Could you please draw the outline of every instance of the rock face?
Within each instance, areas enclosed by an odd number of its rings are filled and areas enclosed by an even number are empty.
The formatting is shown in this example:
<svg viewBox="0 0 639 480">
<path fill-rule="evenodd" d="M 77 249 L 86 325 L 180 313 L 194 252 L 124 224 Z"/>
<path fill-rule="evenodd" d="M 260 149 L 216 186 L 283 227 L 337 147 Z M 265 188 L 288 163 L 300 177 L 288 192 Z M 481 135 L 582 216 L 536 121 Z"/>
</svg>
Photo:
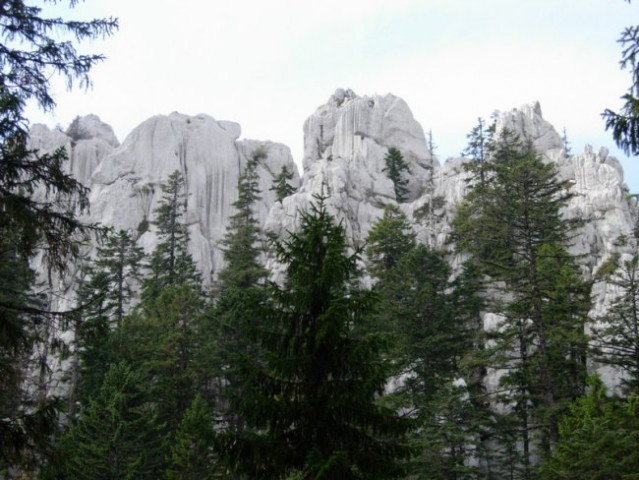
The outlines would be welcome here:
<svg viewBox="0 0 639 480">
<path fill-rule="evenodd" d="M 385 157 L 390 147 L 395 147 L 401 151 L 411 173 L 408 198 L 413 201 L 425 195 L 431 189 L 433 168 L 436 162 L 427 147 L 424 132 L 403 100 L 392 95 L 365 97 L 358 97 L 350 90 L 339 89 L 330 98 L 327 104 L 320 107 L 306 121 L 304 127 L 304 164 L 303 182 L 299 192 L 275 205 L 269 214 L 266 229 L 278 235 L 295 228 L 300 212 L 305 210 L 315 195 L 322 193 L 328 196 L 327 205 L 344 223 L 348 235 L 354 243 L 361 241 L 366 235 L 372 224 L 380 216 L 385 204 L 394 201 L 395 196 L 393 183 L 383 171 L 385 167 Z"/>
<path fill-rule="evenodd" d="M 304 126 L 303 178 L 301 184 L 288 147 L 280 144 L 240 139 L 240 125 L 231 122 L 217 121 L 208 115 L 188 116 L 176 113 L 151 118 L 140 125 L 119 145 L 111 129 L 94 115 L 77 119 L 66 133 L 36 125 L 31 132 L 31 146 L 47 151 L 65 145 L 70 153 L 69 170 L 91 189 L 89 220 L 135 232 L 141 245 L 150 253 L 158 241 L 152 225 L 147 231 L 143 226 L 151 219 L 161 197 L 160 184 L 177 169 L 185 176 L 188 199 L 187 220 L 191 234 L 191 250 L 207 282 L 224 266 L 219 244 L 236 199 L 238 178 L 251 155 L 257 148 L 266 147 L 267 157 L 258 168 L 262 194 L 257 213 L 267 232 L 280 236 L 296 229 L 300 216 L 317 194 L 327 196 L 327 207 L 342 221 L 353 244 L 360 244 L 383 212 L 383 205 L 396 203 L 393 184 L 384 171 L 386 154 L 391 146 L 400 149 L 410 169 L 407 200 L 399 206 L 412 222 L 418 240 L 437 248 L 445 247 L 455 209 L 468 190 L 463 158 L 450 158 L 442 166 L 428 149 L 423 130 L 404 101 L 393 95 L 358 96 L 350 90 L 339 89 L 308 118 Z M 602 149 L 596 152 L 589 146 L 580 154 L 566 156 L 561 138 L 554 128 L 544 120 L 538 102 L 497 115 L 498 128 L 508 127 L 532 144 L 545 161 L 556 162 L 562 178 L 571 182 L 575 196 L 563 213 L 589 220 L 574 239 L 573 253 L 581 255 L 584 275 L 593 280 L 596 272 L 613 252 L 629 256 L 636 247 L 636 223 L 639 213 L 635 200 L 629 197 L 619 162 Z M 283 165 L 296 174 L 292 182 L 299 190 L 279 203 L 269 188 Z M 601 314 L 612 291 L 610 286 L 600 282 L 594 285 L 594 316 Z M 495 318 L 488 313 L 484 322 L 489 329 Z"/>
<path fill-rule="evenodd" d="M 288 147 L 280 144 L 250 140 L 238 140 L 241 132 L 239 125 L 233 122 L 217 121 L 208 115 L 188 116 L 175 113 L 168 116 L 156 116 L 144 122 L 130 133 L 120 146 L 111 129 L 94 116 L 77 119 L 66 134 L 58 131 L 52 131 L 43 126 L 35 126 L 31 133 L 33 147 L 47 151 L 65 145 L 70 152 L 69 171 L 91 189 L 90 208 L 86 220 L 136 232 L 140 243 L 148 253 L 155 247 L 157 240 L 152 224 L 148 230 L 142 230 L 146 220 L 150 221 L 161 197 L 160 185 L 172 172 L 179 170 L 186 178 L 187 208 L 186 218 L 191 234 L 191 251 L 206 280 L 222 267 L 222 254 L 218 244 L 224 234 L 228 217 L 233 214 L 232 204 L 237 198 L 236 188 L 239 176 L 252 152 L 258 148 L 266 148 L 267 155 L 258 168 L 262 198 L 257 210 L 258 218 L 263 222 L 270 208 L 275 202 L 275 194 L 269 190 L 273 179 L 284 165 L 297 174 L 291 183 L 297 186 L 299 177 Z"/>
</svg>

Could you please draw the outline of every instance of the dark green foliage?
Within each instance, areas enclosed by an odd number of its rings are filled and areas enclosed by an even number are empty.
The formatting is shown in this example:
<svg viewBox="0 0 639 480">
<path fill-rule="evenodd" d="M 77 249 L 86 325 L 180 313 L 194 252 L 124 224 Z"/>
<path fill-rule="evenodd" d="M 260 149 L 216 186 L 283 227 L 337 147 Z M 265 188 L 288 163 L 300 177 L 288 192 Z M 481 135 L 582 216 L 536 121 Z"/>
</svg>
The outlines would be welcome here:
<svg viewBox="0 0 639 480">
<path fill-rule="evenodd" d="M 484 453 L 481 451 L 480 436 L 487 428 L 489 424 L 488 411 L 473 403 L 465 386 L 448 383 L 437 390 L 425 404 L 419 431 L 414 442 L 420 453 L 412 462 L 411 479 L 437 480 L 478 479 L 488 477 L 478 462 Z"/>
<path fill-rule="evenodd" d="M 531 428 L 540 429 L 542 447 L 546 449 L 558 438 L 557 421 L 566 404 L 582 393 L 585 375 L 585 348 L 584 323 L 590 306 L 589 287 L 581 278 L 575 261 L 566 251 L 570 233 L 578 223 L 564 218 L 559 211 L 569 199 L 566 185 L 558 180 L 553 164 L 546 164 L 516 141 L 510 132 L 503 132 L 500 141 L 495 147 L 490 160 L 481 164 L 470 164 L 468 168 L 475 173 L 481 168 L 485 180 L 473 185 L 465 201 L 459 209 L 453 223 L 458 248 L 471 254 L 491 283 L 493 300 L 491 310 L 502 315 L 503 321 L 498 329 L 489 332 L 492 346 L 477 352 L 477 364 L 507 370 L 500 380 L 507 393 L 498 399 L 513 408 L 513 414 L 519 418 L 525 465 L 528 470 L 531 447 Z"/>
<path fill-rule="evenodd" d="M 620 111 L 616 112 L 607 108 L 602 114 L 605 121 L 606 129 L 612 131 L 613 138 L 617 145 L 621 149 L 628 155 L 639 155 L 639 61 L 638 57 L 639 51 L 639 26 L 632 26 L 625 29 L 618 41 L 622 47 L 622 57 L 620 64 L 622 69 L 629 68 L 631 75 L 631 85 L 626 94 L 621 97 L 625 102 Z"/>
<path fill-rule="evenodd" d="M 285 198 L 294 193 L 295 193 L 295 188 L 288 183 L 289 181 L 293 179 L 293 172 L 290 171 L 286 165 L 283 165 L 281 169 L 279 174 L 273 178 L 273 184 L 270 190 L 275 192 L 277 200 L 281 202 Z"/>
<path fill-rule="evenodd" d="M 117 22 L 111 19 L 86 22 L 44 18 L 40 7 L 29 6 L 22 0 L 2 3 L 0 19 L 0 63 L 2 67 L 0 78 L 0 388 L 3 393 L 0 403 L 0 471 L 24 457 L 32 457 L 34 442 L 43 443 L 52 427 L 52 405 L 38 405 L 32 394 L 25 394 L 20 403 L 16 402 L 20 381 L 21 361 L 28 357 L 33 343 L 33 324 L 52 321 L 51 315 L 45 315 L 39 300 L 29 293 L 32 289 L 34 277 L 27 262 L 40 249 L 49 267 L 64 272 L 68 262 L 78 251 L 78 235 L 91 229 L 75 218 L 76 209 L 86 207 L 87 190 L 64 171 L 65 152 L 62 148 L 51 154 L 40 154 L 27 148 L 28 126 L 24 113 L 25 102 L 33 100 L 44 110 L 51 110 L 55 104 L 50 92 L 50 81 L 58 75 L 65 79 L 70 88 L 76 80 L 82 85 L 88 84 L 88 74 L 94 64 L 103 58 L 99 55 L 81 55 L 75 50 L 76 42 L 110 34 L 117 28 Z"/>
<path fill-rule="evenodd" d="M 625 375 L 622 379 L 622 383 L 628 393 L 639 394 L 639 256 L 635 255 L 629 260 L 624 261 L 608 279 L 611 283 L 619 288 L 619 293 L 613 300 L 607 312 L 603 317 L 598 319 L 603 325 L 594 327 L 595 343 L 593 351 L 595 357 L 600 363 L 613 366 L 621 370 Z"/>
<path fill-rule="evenodd" d="M 304 472 L 304 478 L 329 479 L 369 479 L 394 478 L 401 474 L 402 468 L 398 461 L 410 454 L 402 439 L 412 424 L 409 420 L 398 417 L 393 411 L 379 405 L 375 399 L 384 389 L 390 366 L 382 358 L 384 344 L 379 337 L 357 333 L 357 327 L 374 307 L 374 297 L 352 285 L 357 276 L 357 254 L 348 255 L 344 231 L 325 210 L 323 199 L 303 216 L 300 230 L 283 243 L 276 244 L 277 257 L 287 268 L 287 277 L 283 287 L 272 285 L 272 300 L 264 312 L 264 321 L 255 334 L 261 341 L 258 361 L 248 357 L 237 367 L 244 381 L 237 395 L 231 395 L 231 401 L 244 415 L 247 427 L 238 433 L 230 432 L 222 436 L 227 461 L 234 469 L 255 478 L 281 478 L 298 471 Z"/>
<path fill-rule="evenodd" d="M 155 211 L 155 218 L 153 223 L 156 227 L 159 241 L 151 256 L 149 263 L 150 277 L 144 278 L 142 294 L 143 299 L 151 299 L 158 296 L 166 286 L 188 283 L 194 286 L 199 286 L 201 280 L 192 257 L 188 250 L 189 237 L 188 228 L 183 218 L 187 209 L 187 199 L 184 192 L 185 186 L 184 178 L 179 171 L 174 171 L 164 183 L 160 185 L 163 193 L 161 202 Z"/>
<path fill-rule="evenodd" d="M 143 250 L 137 246 L 135 241 L 130 232 L 120 230 L 116 232 L 111 232 L 107 237 L 103 245 L 98 247 L 95 269 L 106 274 L 107 287 L 104 293 L 106 303 L 105 307 L 110 313 L 113 326 L 117 328 L 121 326 L 123 318 L 134 300 L 134 287 L 139 280 L 139 269 L 144 256 Z"/>
<path fill-rule="evenodd" d="M 634 480 L 639 479 L 639 397 L 632 396 L 625 400 L 607 397 L 605 388 L 596 377 L 592 382 L 587 394 L 573 403 L 568 413 L 563 417 L 559 426 L 560 439 L 551 455 L 543 461 L 539 470 L 540 478 L 544 480 Z"/>
<path fill-rule="evenodd" d="M 388 177 L 393 182 L 396 202 L 400 203 L 404 201 L 409 190 L 408 190 L 407 186 L 409 182 L 408 179 L 404 178 L 405 172 L 410 174 L 410 170 L 401 153 L 396 147 L 390 147 L 385 158 L 386 167 L 381 171 L 384 171 Z"/>
<path fill-rule="evenodd" d="M 480 164 L 487 160 L 494 146 L 493 142 L 496 131 L 496 123 L 494 122 L 490 125 L 486 127 L 486 122 L 483 118 L 478 118 L 476 126 L 467 134 L 468 144 L 462 153 L 462 156 L 469 158 L 475 163 Z M 483 170 L 479 167 L 476 172 L 479 176 L 481 181 L 485 180 Z"/>
<path fill-rule="evenodd" d="M 382 216 L 372 227 L 367 238 L 366 254 L 371 263 L 370 271 L 371 275 L 381 280 L 384 276 L 392 271 L 403 257 L 416 246 L 415 236 L 405 214 L 396 206 L 386 205 Z"/>
<path fill-rule="evenodd" d="M 204 480 L 213 479 L 214 466 L 213 451 L 214 434 L 213 429 L 213 419 L 209 407 L 201 396 L 197 396 L 186 411 L 178 427 L 171 449 L 170 461 L 165 478 L 169 480 Z"/>
<path fill-rule="evenodd" d="M 265 276 L 265 271 L 259 263 L 259 258 L 262 251 L 260 244 L 260 230 L 257 219 L 253 210 L 260 199 L 259 178 L 256 169 L 259 161 L 263 154 L 256 150 L 238 180 L 238 199 L 232 204 L 236 212 L 230 217 L 225 236 L 221 242 L 224 249 L 224 257 L 227 267 L 219 273 L 218 280 L 223 288 L 229 288 L 234 286 L 242 288 L 254 285 Z"/>
<path fill-rule="evenodd" d="M 142 379 L 125 363 L 112 365 L 105 377 L 104 383 L 83 412 L 78 422 L 58 444 L 57 461 L 49 466 L 42 476 L 46 479 L 89 480 L 143 479 L 156 480 L 159 476 L 164 448 L 164 442 L 154 409 L 141 389 Z"/>
<path fill-rule="evenodd" d="M 196 359 L 201 346 L 199 334 L 204 307 L 201 292 L 187 283 L 166 286 L 156 298 L 143 301 L 136 313 L 130 317 L 126 331 L 129 344 L 128 358 L 140 373 L 158 407 L 160 419 L 172 433 L 195 396 L 199 375 Z"/>
</svg>

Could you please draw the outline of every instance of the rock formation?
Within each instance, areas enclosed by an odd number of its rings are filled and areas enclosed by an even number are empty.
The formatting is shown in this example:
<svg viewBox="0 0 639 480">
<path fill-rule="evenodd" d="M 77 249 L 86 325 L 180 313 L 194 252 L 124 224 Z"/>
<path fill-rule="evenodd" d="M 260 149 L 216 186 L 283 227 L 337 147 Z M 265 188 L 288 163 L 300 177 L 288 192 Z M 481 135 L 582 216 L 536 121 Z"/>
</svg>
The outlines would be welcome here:
<svg viewBox="0 0 639 480">
<path fill-rule="evenodd" d="M 289 149 L 281 144 L 240 139 L 240 125 L 218 120 L 206 115 L 188 116 L 176 113 L 154 117 L 142 123 L 119 145 L 111 129 L 94 116 L 76 119 L 66 133 L 37 125 L 31 131 L 32 146 L 46 151 L 65 145 L 70 153 L 69 171 L 91 188 L 90 209 L 87 220 L 134 231 L 147 252 L 152 250 L 157 241 L 152 224 L 146 229 L 161 196 L 159 185 L 176 169 L 185 175 L 188 198 L 187 220 L 191 234 L 191 250 L 207 282 L 224 266 L 219 243 L 224 233 L 228 217 L 232 216 L 238 178 L 252 152 L 261 147 L 266 148 L 267 155 L 258 168 L 262 195 L 257 214 L 267 232 L 280 236 L 296 229 L 301 214 L 317 194 L 328 195 L 327 207 L 342 221 L 353 244 L 361 243 L 387 203 L 396 203 L 393 184 L 384 171 L 386 154 L 391 146 L 400 149 L 410 169 L 407 200 L 400 206 L 412 222 L 418 240 L 438 248 L 446 247 L 452 215 L 468 189 L 462 158 L 450 158 L 441 165 L 428 149 L 424 132 L 403 100 L 393 95 L 357 96 L 350 90 L 339 89 L 306 120 L 304 127 L 303 175 L 301 183 Z M 629 197 L 620 163 L 603 148 L 596 153 L 589 145 L 581 154 L 567 156 L 560 135 L 543 117 L 539 103 L 500 113 L 497 117 L 498 128 L 507 127 L 531 143 L 546 161 L 556 162 L 562 178 L 571 182 L 574 196 L 564 214 L 589 220 L 574 239 L 573 253 L 581 255 L 584 275 L 591 279 L 613 251 L 628 256 L 636 246 L 636 220 L 639 212 L 635 200 Z M 293 183 L 299 190 L 279 203 L 270 189 L 273 178 L 284 165 L 296 174 Z M 612 288 L 601 281 L 594 286 L 596 316 L 602 313 Z M 484 320 L 488 328 L 494 319 L 488 314 Z"/>
</svg>

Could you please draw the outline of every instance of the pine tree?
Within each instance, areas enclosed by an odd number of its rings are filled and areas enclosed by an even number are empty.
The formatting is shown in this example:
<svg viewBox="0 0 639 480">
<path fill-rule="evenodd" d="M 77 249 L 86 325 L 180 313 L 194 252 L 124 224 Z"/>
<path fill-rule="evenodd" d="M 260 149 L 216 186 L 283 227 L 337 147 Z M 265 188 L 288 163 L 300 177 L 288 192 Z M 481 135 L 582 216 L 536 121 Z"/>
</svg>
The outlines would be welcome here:
<svg viewBox="0 0 639 480">
<path fill-rule="evenodd" d="M 256 204 L 260 199 L 259 180 L 256 168 L 265 155 L 264 149 L 257 149 L 252 154 L 238 180 L 238 199 L 232 204 L 236 211 L 230 218 L 222 243 L 224 250 L 225 267 L 218 275 L 215 303 L 208 316 L 206 327 L 206 347 L 203 352 L 202 364 L 216 365 L 217 369 L 209 371 L 211 378 L 208 383 L 214 385 L 209 393 L 211 402 L 216 404 L 230 428 L 240 428 L 244 421 L 242 414 L 230 406 L 224 397 L 224 391 L 235 385 L 238 381 L 231 366 L 234 362 L 236 357 L 242 355 L 252 355 L 255 347 L 254 342 L 248 333 L 260 319 L 256 310 L 264 300 L 264 285 L 267 272 L 259 261 L 263 251 L 260 227 L 254 211 Z"/>
<path fill-rule="evenodd" d="M 530 474 L 532 430 L 536 424 L 540 429 L 541 446 L 548 451 L 558 438 L 557 424 L 559 416 L 567 404 L 583 392 L 585 373 L 585 346 L 584 325 L 590 303 L 589 287 L 581 278 L 575 261 L 566 251 L 570 234 L 578 223 L 563 217 L 560 211 L 570 197 L 566 184 L 558 180 L 555 166 L 544 163 L 527 149 L 515 142 L 512 133 L 504 132 L 491 157 L 482 167 L 485 174 L 484 181 L 473 185 L 464 203 L 459 209 L 453 222 L 457 244 L 460 250 L 470 253 L 491 281 L 493 302 L 489 308 L 502 315 L 503 321 L 497 330 L 489 332 L 493 345 L 478 354 L 488 366 L 508 371 L 500 379 L 507 392 L 499 400 L 512 408 L 519 421 L 526 474 Z M 479 168 L 471 163 L 470 170 Z"/>
<path fill-rule="evenodd" d="M 401 204 L 406 198 L 406 196 L 409 191 L 407 187 L 409 182 L 408 179 L 404 178 L 404 172 L 410 173 L 410 170 L 401 153 L 396 147 L 390 147 L 386 156 L 385 157 L 385 162 L 386 166 L 383 170 L 391 181 L 393 182 L 396 201 Z"/>
<path fill-rule="evenodd" d="M 254 210 L 256 203 L 260 200 L 259 179 L 257 172 L 258 163 L 265 153 L 257 149 L 247 163 L 244 170 L 238 179 L 238 198 L 232 205 L 236 212 L 231 216 L 222 242 L 224 257 L 227 267 L 219 273 L 218 280 L 223 288 L 238 287 L 242 288 L 254 285 L 265 276 L 265 271 L 259 263 L 259 259 L 262 251 L 260 244 L 261 231 Z"/>
<path fill-rule="evenodd" d="M 155 210 L 155 218 L 153 223 L 156 227 L 159 241 L 150 258 L 149 267 L 151 276 L 146 278 L 143 283 L 142 295 L 143 299 L 157 297 L 166 286 L 188 283 L 194 286 L 200 285 L 201 279 L 191 255 L 188 250 L 189 236 L 188 228 L 183 218 L 187 210 L 187 199 L 184 192 L 185 186 L 184 178 L 179 171 L 174 171 L 161 187 L 163 193 L 161 202 Z"/>
<path fill-rule="evenodd" d="M 246 358 L 237 368 L 245 383 L 230 400 L 245 414 L 246 428 L 236 434 L 230 432 L 222 436 L 227 450 L 227 460 L 237 472 L 260 478 L 281 478 L 300 470 L 309 478 L 369 479 L 394 478 L 401 474 L 400 460 L 409 454 L 403 438 L 412 423 L 376 403 L 376 398 L 384 389 L 389 369 L 382 356 L 383 344 L 379 337 L 358 335 L 354 329 L 373 308 L 371 293 L 356 288 L 353 283 L 358 274 L 358 254 L 348 255 L 344 230 L 326 211 L 321 197 L 310 213 L 303 214 L 301 228 L 286 241 L 275 245 L 278 258 L 287 268 L 287 277 L 283 287 L 273 285 L 271 305 L 265 309 L 263 326 L 257 329 L 256 338 L 262 339 L 259 359 Z"/>
<path fill-rule="evenodd" d="M 77 423 L 66 436 L 59 442 L 57 455 L 58 461 L 50 465 L 43 475 L 45 479 L 63 478 L 70 480 L 86 480 L 145 479 L 154 480 L 158 478 L 162 464 L 163 440 L 155 412 L 141 388 L 142 380 L 126 363 L 118 363 L 111 366 L 100 389 L 90 401 Z"/>
<path fill-rule="evenodd" d="M 625 374 L 621 381 L 627 393 L 639 394 L 639 255 L 634 255 L 631 259 L 622 261 L 608 281 L 619 289 L 606 314 L 598 320 L 604 325 L 593 328 L 596 344 L 594 350 L 595 357 L 600 363 L 613 366 Z"/>
<path fill-rule="evenodd" d="M 602 114 L 605 121 L 606 130 L 611 130 L 615 144 L 629 156 L 639 154 L 639 118 L 637 106 L 639 102 L 639 63 L 638 59 L 639 49 L 639 25 L 625 28 L 618 41 L 622 46 L 622 58 L 620 64 L 622 69 L 629 69 L 631 74 L 631 84 L 626 94 L 621 97 L 625 102 L 619 113 L 607 108 Z"/>
<path fill-rule="evenodd" d="M 95 265 L 96 270 L 107 273 L 108 287 L 105 293 L 107 302 L 106 306 L 112 313 L 112 323 L 115 328 L 119 328 L 125 315 L 133 302 L 135 293 L 134 288 L 136 284 L 140 280 L 139 271 L 144 254 L 142 248 L 138 247 L 130 232 L 123 230 L 116 232 L 111 232 L 107 237 L 104 245 L 98 247 Z"/>
<path fill-rule="evenodd" d="M 200 290 L 186 283 L 166 286 L 156 298 L 145 300 L 131 317 L 125 333 L 128 337 L 128 353 L 129 361 L 140 373 L 158 407 L 159 418 L 166 427 L 168 432 L 174 433 L 180 420 L 196 395 L 200 376 L 200 365 L 196 362 L 202 345 L 200 336 L 204 303 Z"/>
<path fill-rule="evenodd" d="M 492 125 L 487 126 L 485 120 L 480 117 L 477 120 L 477 125 L 467 134 L 468 144 L 462 153 L 462 156 L 469 158 L 474 162 L 479 165 L 476 170 L 479 176 L 480 181 L 484 182 L 484 173 L 481 166 L 488 158 L 493 147 L 493 143 L 496 130 L 496 125 L 493 121 Z"/>
<path fill-rule="evenodd" d="M 367 238 L 366 254 L 371 263 L 370 274 L 381 280 L 385 275 L 393 270 L 404 256 L 416 246 L 415 235 L 405 214 L 396 206 L 390 204 L 385 206 L 383 215 L 372 227 Z"/>
<path fill-rule="evenodd" d="M 539 469 L 540 479 L 545 480 L 611 480 L 636 479 L 639 471 L 639 397 L 633 395 L 627 399 L 611 398 L 606 395 L 606 390 L 599 378 L 593 378 L 587 394 L 574 402 L 559 424 L 560 438 L 551 456 L 545 458 Z"/>
<path fill-rule="evenodd" d="M 213 445 L 214 441 L 213 420 L 209 407 L 200 395 L 197 395 L 185 413 L 178 427 L 171 450 L 170 460 L 165 479 L 170 480 L 205 480 L 214 478 Z"/>
<path fill-rule="evenodd" d="M 293 179 L 293 172 L 290 171 L 286 165 L 282 165 L 281 169 L 279 174 L 273 178 L 273 184 L 270 190 L 275 192 L 277 201 L 281 201 L 295 192 L 295 188 L 287 182 Z"/>
<path fill-rule="evenodd" d="M 33 100 L 43 110 L 52 110 L 55 104 L 50 88 L 52 79 L 59 75 L 70 87 L 79 82 L 81 86 L 88 84 L 90 69 L 104 58 L 100 55 L 81 54 L 75 49 L 79 42 L 99 36 L 110 36 L 118 27 L 115 19 L 98 19 L 88 22 L 45 17 L 40 8 L 20 0 L 3 4 L 0 30 L 3 40 L 0 46 L 0 62 L 3 66 L 0 82 L 0 375 L 0 389 L 3 393 L 0 403 L 0 470 L 27 457 L 34 458 L 35 444 L 45 443 L 53 423 L 55 409 L 52 404 L 43 405 L 31 392 L 19 392 L 23 362 L 30 354 L 34 339 L 31 325 L 49 323 L 60 317 L 46 311 L 40 299 L 31 294 L 35 276 L 28 263 L 38 251 L 43 252 L 49 268 L 64 272 L 70 259 L 76 255 L 79 247 L 78 238 L 91 229 L 76 218 L 76 211 L 87 206 L 87 189 L 64 171 L 66 152 L 62 148 L 51 154 L 41 154 L 28 148 L 28 123 L 24 113 L 26 103 Z"/>
</svg>

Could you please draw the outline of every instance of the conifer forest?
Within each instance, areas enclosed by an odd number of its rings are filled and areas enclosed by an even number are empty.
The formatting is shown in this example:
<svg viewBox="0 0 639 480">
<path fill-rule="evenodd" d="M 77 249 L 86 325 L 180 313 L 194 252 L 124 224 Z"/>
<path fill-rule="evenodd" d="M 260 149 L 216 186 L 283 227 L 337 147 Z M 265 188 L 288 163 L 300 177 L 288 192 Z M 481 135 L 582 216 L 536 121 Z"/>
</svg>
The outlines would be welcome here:
<svg viewBox="0 0 639 480">
<path fill-rule="evenodd" d="M 80 480 L 235 479 L 311 480 L 372 479 L 476 480 L 639 479 L 639 255 L 611 255 L 593 279 L 583 275 L 582 258 L 571 250 L 580 229 L 593 219 L 562 214 L 575 194 L 554 163 L 543 160 L 530 142 L 511 130 L 482 119 L 469 131 L 463 166 L 468 192 L 455 208 L 443 249 L 420 241 L 403 206 L 410 194 L 411 168 L 399 146 L 387 149 L 383 173 L 392 182 L 394 196 L 362 240 L 355 242 L 329 204 L 331 190 L 323 187 L 299 213 L 298 227 L 280 236 L 265 233 L 256 212 L 263 194 L 257 171 L 270 154 L 264 147 L 252 149 L 236 184 L 236 198 L 222 238 L 223 266 L 205 279 L 191 252 L 187 207 L 190 200 L 183 171 L 177 170 L 157 187 L 161 200 L 137 230 L 117 229 L 82 221 L 90 190 L 65 170 L 68 154 L 64 148 L 45 154 L 29 147 L 25 105 L 34 101 L 45 111 L 56 107 L 49 79 L 58 75 L 74 88 L 86 87 L 91 69 L 103 60 L 102 55 L 81 53 L 80 43 L 116 33 L 119 20 L 108 18 L 85 22 L 48 17 L 25 0 L 0 1 L 0 438 L 0 479 Z M 637 148 L 637 26 L 625 33 L 624 54 L 634 75 L 625 111 L 603 113 L 615 141 L 636 156 Z M 72 272 L 73 303 L 52 305 L 47 296 L 47 283 Z M 52 393 L 44 383 L 43 349 L 64 364 L 63 388 Z M 272 175 L 271 191 L 280 203 L 296 192 L 292 172 L 285 166 Z M 593 282 L 604 278 L 615 292 L 601 317 L 593 318 Z M 600 367 L 617 372 L 618 384 L 610 389 L 598 374 Z M 157 234 L 157 244 L 146 252 L 138 240 L 149 229 Z M 54 328 L 72 333 L 63 341 L 48 334 Z M 497 328 L 487 328 L 487 319 L 495 320 Z"/>
</svg>

